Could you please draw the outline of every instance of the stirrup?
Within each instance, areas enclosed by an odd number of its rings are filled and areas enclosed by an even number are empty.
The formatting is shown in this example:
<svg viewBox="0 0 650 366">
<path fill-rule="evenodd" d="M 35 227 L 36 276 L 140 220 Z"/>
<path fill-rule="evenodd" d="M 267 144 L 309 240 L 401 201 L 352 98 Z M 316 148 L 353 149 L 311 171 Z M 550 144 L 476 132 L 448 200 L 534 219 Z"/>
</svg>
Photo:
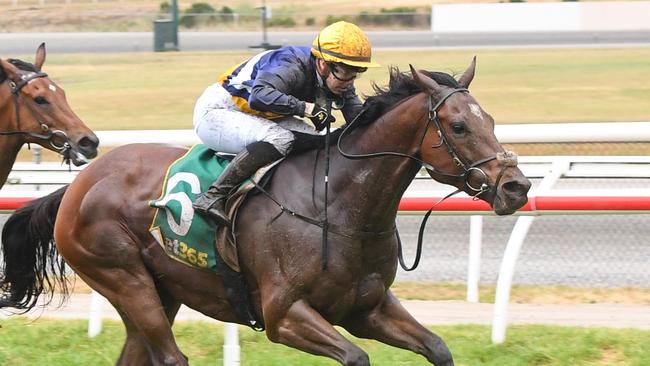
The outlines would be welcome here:
<svg viewBox="0 0 650 366">
<path fill-rule="evenodd" d="M 218 207 L 214 207 L 218 205 L 216 204 L 208 208 L 207 215 L 220 226 L 232 227 L 232 223 L 228 217 L 226 212 Z"/>
<path fill-rule="evenodd" d="M 192 204 L 193 209 L 197 212 L 213 220 L 217 225 L 230 227 L 231 223 L 225 209 L 225 202 L 228 197 L 220 197 L 216 199 L 213 199 L 207 196 L 205 192 L 197 197 Z"/>
</svg>

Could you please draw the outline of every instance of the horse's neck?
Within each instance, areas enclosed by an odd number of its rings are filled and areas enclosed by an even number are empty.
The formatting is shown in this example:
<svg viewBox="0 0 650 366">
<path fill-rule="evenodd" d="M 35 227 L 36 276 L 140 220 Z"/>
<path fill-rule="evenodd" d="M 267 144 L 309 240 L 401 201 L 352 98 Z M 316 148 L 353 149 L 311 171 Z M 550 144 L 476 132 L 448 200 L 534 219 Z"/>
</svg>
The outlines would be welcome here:
<svg viewBox="0 0 650 366">
<path fill-rule="evenodd" d="M 7 147 L 4 141 L 7 137 L 0 136 L 0 151 L 2 151 L 2 155 L 0 155 L 0 188 L 3 186 L 9 174 L 16 159 L 17 154 L 20 149 L 20 144 L 11 147 Z"/>
<path fill-rule="evenodd" d="M 17 155 L 23 143 L 20 137 L 14 136 L 0 136 L 0 187 L 3 186 L 14 163 Z M 10 93 L 7 93 L 3 87 L 0 91 L 0 131 L 13 131 L 16 129 L 13 125 L 14 105 L 10 102 L 11 98 Z"/>
<path fill-rule="evenodd" d="M 337 192 L 336 203 L 340 205 L 347 220 L 367 230 L 376 230 L 393 224 L 400 200 L 419 169 L 419 164 L 408 158 L 388 156 L 351 160 L 339 155 L 336 160 L 339 166 L 330 177 L 333 192 Z M 355 131 L 349 136 L 343 137 L 342 150 L 347 153 L 362 154 L 386 151 L 395 152 L 412 156 L 416 153 L 420 138 L 419 134 L 424 133 L 422 124 L 417 122 L 412 116 L 422 117 L 420 113 L 408 109 L 424 104 L 417 95 L 411 103 L 403 103 L 369 126 Z"/>
</svg>

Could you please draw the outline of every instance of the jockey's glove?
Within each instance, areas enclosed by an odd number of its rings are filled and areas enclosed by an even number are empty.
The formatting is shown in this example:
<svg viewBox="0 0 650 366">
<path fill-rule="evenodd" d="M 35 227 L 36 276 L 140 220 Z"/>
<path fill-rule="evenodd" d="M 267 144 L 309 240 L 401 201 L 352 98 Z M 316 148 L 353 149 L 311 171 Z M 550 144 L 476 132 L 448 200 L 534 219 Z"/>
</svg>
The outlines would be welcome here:
<svg viewBox="0 0 650 366">
<path fill-rule="evenodd" d="M 305 105 L 305 111 L 304 115 L 311 120 L 315 127 L 317 131 L 323 130 L 327 125 L 332 123 L 336 121 L 336 118 L 327 112 L 325 108 L 317 104 L 306 102 Z"/>
</svg>

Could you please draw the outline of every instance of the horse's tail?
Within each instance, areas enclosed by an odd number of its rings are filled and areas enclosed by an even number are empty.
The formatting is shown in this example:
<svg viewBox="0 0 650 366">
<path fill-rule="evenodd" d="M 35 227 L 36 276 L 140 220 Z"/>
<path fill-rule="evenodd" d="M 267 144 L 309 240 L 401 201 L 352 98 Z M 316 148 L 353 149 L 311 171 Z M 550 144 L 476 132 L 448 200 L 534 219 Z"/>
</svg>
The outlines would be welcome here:
<svg viewBox="0 0 650 366">
<path fill-rule="evenodd" d="M 35 307 L 39 296 L 44 292 L 50 295 L 43 304 L 48 304 L 52 302 L 54 288 L 58 286 L 63 296 L 62 303 L 68 296 L 68 281 L 65 276 L 66 265 L 63 259 L 59 256 L 53 241 L 54 226 L 57 213 L 64 194 L 68 185 L 46 196 L 32 201 L 25 206 L 15 211 L 5 223 L 2 232 L 2 250 L 4 263 L 0 270 L 0 308 L 9 307 L 24 310 L 19 313 L 24 313 Z"/>
</svg>

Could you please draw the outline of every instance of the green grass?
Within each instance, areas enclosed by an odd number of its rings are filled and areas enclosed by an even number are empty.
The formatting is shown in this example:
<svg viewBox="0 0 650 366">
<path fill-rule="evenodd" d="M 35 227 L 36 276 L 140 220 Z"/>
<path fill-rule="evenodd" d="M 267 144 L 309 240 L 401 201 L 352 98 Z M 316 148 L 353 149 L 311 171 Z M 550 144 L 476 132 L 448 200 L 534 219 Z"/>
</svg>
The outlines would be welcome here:
<svg viewBox="0 0 650 366">
<path fill-rule="evenodd" d="M 650 121 L 650 61 L 650 48 L 605 48 L 600 49 L 542 49 L 456 50 L 376 51 L 373 57 L 384 66 L 369 71 L 356 83 L 359 91 L 366 94 L 371 93 L 371 80 L 385 86 L 388 76 L 387 66 L 394 65 L 407 71 L 409 62 L 419 68 L 460 74 L 466 68 L 474 54 L 478 55 L 477 73 L 471 88 L 472 93 L 482 106 L 500 123 L 629 121 Z M 177 53 L 71 54 L 50 54 L 44 68 L 66 91 L 71 106 L 90 127 L 97 130 L 116 129 L 160 129 L 191 128 L 193 106 L 196 99 L 223 71 L 253 54 L 244 52 L 183 52 Z M 21 58 L 32 62 L 33 54 Z"/>
<path fill-rule="evenodd" d="M 457 365 L 468 366 L 490 365 L 499 366 L 547 365 L 588 366 L 604 365 L 639 366 L 650 364 L 650 332 L 630 329 L 620 330 L 611 329 L 544 326 L 509 326 L 506 343 L 499 345 L 491 344 L 489 326 L 461 325 L 435 327 L 431 328 L 446 341 L 454 355 Z M 42 319 L 31 322 L 21 318 L 13 318 L 0 321 L 2 340 L 0 344 L 0 365 L 113 365 L 118 356 L 124 337 L 122 325 L 116 322 L 105 322 L 103 331 L 97 338 L 89 339 L 86 335 L 87 322 L 81 320 L 67 321 Z M 264 335 L 240 327 L 241 357 L 242 365 L 284 366 L 291 365 L 338 365 L 329 359 L 314 356 L 268 341 Z M 213 365 L 222 363 L 223 328 L 218 324 L 201 322 L 181 322 L 174 327 L 179 348 L 189 357 L 191 365 Z M 362 340 L 346 335 L 351 340 L 369 353 L 373 366 L 402 366 L 427 364 L 423 358 L 410 352 L 390 347 L 375 341 Z"/>
</svg>

